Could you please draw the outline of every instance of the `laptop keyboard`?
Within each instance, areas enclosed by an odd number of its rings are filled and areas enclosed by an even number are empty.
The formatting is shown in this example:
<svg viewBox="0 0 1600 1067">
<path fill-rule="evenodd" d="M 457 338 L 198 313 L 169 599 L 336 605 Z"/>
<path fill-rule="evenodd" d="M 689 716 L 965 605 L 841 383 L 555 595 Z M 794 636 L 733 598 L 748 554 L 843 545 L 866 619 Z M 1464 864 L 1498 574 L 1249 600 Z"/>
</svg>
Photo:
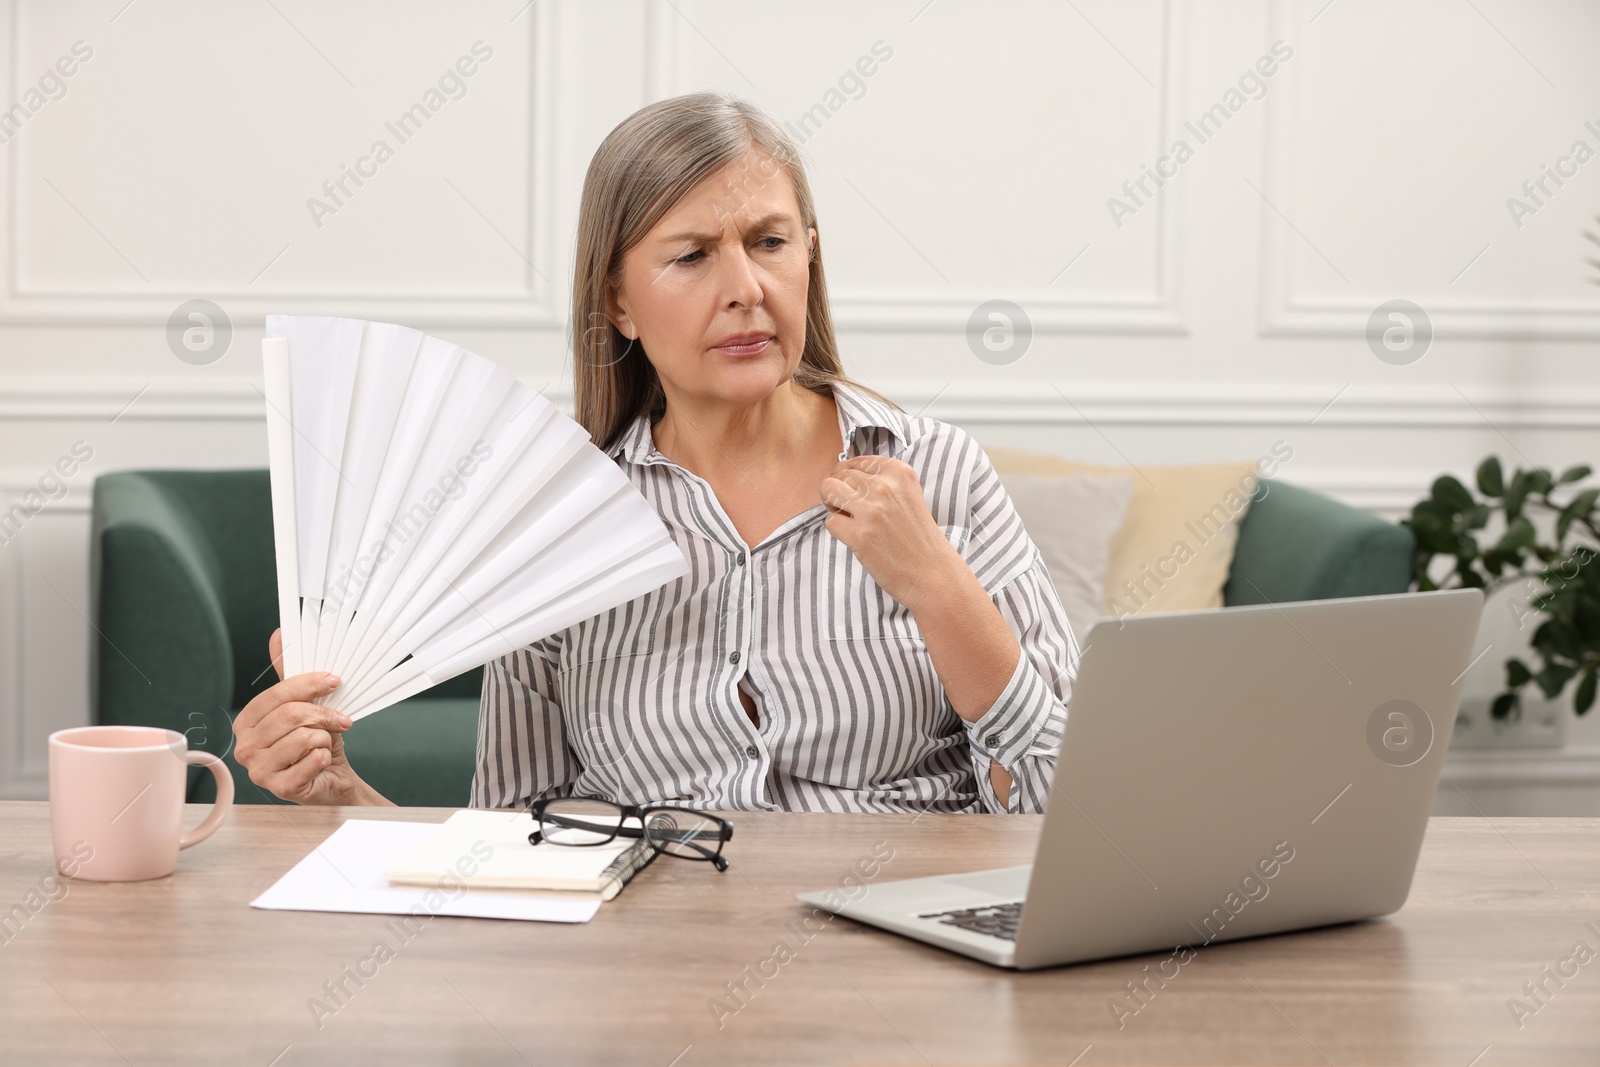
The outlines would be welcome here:
<svg viewBox="0 0 1600 1067">
<path fill-rule="evenodd" d="M 1002 904 L 921 914 L 918 918 L 934 920 L 962 929 L 1015 942 L 1022 909 L 1023 901 Z"/>
</svg>

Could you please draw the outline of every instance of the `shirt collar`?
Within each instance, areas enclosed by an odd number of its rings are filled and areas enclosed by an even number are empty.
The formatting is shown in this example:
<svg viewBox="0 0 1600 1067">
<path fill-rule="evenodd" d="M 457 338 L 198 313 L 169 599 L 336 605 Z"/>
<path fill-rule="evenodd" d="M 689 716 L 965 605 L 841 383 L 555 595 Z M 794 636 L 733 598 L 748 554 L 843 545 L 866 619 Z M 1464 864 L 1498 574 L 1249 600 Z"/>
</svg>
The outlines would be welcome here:
<svg viewBox="0 0 1600 1067">
<path fill-rule="evenodd" d="M 898 442 L 897 451 L 903 451 L 912 440 L 912 417 L 901 411 L 846 383 L 834 383 L 834 396 L 839 410 L 841 435 L 847 454 L 851 449 L 855 435 L 860 430 L 877 427 L 887 430 Z"/>
<path fill-rule="evenodd" d="M 845 383 L 833 382 L 832 388 L 839 414 L 840 430 L 846 453 L 850 452 L 857 432 L 874 427 L 885 429 L 898 441 L 899 449 L 903 451 L 912 439 L 912 417 Z M 649 415 L 645 413 L 638 415 L 605 453 L 612 458 L 620 457 L 630 463 L 643 464 L 654 450 Z"/>
<path fill-rule="evenodd" d="M 606 451 L 607 455 L 613 458 L 620 456 L 631 463 L 637 464 L 643 462 L 653 449 L 653 443 L 650 430 L 650 422 L 648 412 L 638 416 Z"/>
</svg>

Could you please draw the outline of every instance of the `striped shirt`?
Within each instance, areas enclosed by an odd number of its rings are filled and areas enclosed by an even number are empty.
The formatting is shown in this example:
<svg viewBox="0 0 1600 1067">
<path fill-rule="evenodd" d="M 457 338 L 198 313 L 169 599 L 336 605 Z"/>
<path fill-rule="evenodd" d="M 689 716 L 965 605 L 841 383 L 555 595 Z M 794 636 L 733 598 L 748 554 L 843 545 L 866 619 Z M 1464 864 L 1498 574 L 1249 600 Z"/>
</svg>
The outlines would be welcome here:
<svg viewBox="0 0 1600 1067">
<path fill-rule="evenodd" d="M 984 451 L 963 430 L 931 418 L 909 416 L 848 385 L 833 386 L 846 455 L 893 455 L 917 471 L 933 517 L 991 597 L 1022 648 L 1018 664 L 1000 696 L 975 724 L 958 717 L 946 697 L 915 618 L 877 585 L 847 546 L 824 527 L 829 509 L 821 502 L 785 521 L 753 548 L 746 545 L 706 482 L 655 450 L 648 416 L 641 414 L 608 451 L 655 509 L 691 565 L 685 577 L 490 663 L 485 670 L 471 806 L 522 809 L 536 798 L 573 795 L 727 810 L 1041 812 L 1049 791 L 1080 651 L 1046 568 Z M 996 797 L 988 772 L 994 760 L 1014 779 L 1009 798 Z M 739 700 L 740 688 L 752 696 L 760 724 L 753 723 Z"/>
</svg>

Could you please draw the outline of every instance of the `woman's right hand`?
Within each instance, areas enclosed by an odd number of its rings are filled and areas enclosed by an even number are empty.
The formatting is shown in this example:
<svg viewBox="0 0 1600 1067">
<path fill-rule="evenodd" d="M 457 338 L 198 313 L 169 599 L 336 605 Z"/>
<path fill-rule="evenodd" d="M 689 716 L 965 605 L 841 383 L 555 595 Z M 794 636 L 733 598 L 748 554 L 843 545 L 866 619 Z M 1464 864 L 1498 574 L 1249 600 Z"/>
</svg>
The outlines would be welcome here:
<svg viewBox="0 0 1600 1067">
<path fill-rule="evenodd" d="M 352 723 L 340 711 L 310 702 L 336 690 L 339 680 L 332 675 L 316 671 L 283 679 L 281 661 L 281 631 L 275 631 L 269 641 L 269 655 L 281 681 L 255 696 L 234 720 L 234 756 L 247 771 L 251 781 L 283 799 L 309 805 L 389 804 L 356 774 L 345 756 L 342 734 Z"/>
</svg>

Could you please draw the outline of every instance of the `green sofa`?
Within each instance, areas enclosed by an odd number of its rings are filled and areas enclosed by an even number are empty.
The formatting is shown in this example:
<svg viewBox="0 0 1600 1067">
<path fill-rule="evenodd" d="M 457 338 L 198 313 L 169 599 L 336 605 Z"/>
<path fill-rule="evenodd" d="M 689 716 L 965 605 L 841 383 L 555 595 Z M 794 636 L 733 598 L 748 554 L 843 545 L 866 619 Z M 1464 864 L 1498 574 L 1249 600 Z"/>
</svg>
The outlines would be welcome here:
<svg viewBox="0 0 1600 1067">
<path fill-rule="evenodd" d="M 278 622 L 269 479 L 265 469 L 213 471 L 129 471 L 100 476 L 94 484 L 91 548 L 91 613 L 96 631 L 91 649 L 91 707 L 95 723 L 156 725 L 187 734 L 190 748 L 222 754 L 234 777 L 238 803 L 285 803 L 251 781 L 232 755 L 232 718 L 257 693 L 276 682 L 266 644 Z M 474 764 L 481 670 L 474 670 L 355 724 L 345 735 L 347 756 L 365 780 L 397 804 L 466 807 Z M 214 776 L 200 768 L 189 769 L 189 801 L 209 801 L 215 796 Z"/>
<path fill-rule="evenodd" d="M 95 723 L 158 725 L 186 734 L 190 748 L 222 754 L 233 774 L 238 802 L 283 803 L 253 782 L 232 757 L 232 718 L 253 696 L 276 680 L 267 655 L 267 639 L 278 623 L 268 473 L 264 470 L 130 471 L 103 475 L 94 484 L 91 553 L 92 612 L 91 701 Z M 1226 605 L 1293 601 L 1405 591 L 1411 583 L 1412 545 L 1410 531 L 1291 484 L 1268 482 L 1270 491 L 1246 511 L 1225 593 Z M 472 671 L 358 723 L 345 735 L 348 758 L 366 781 L 401 806 L 467 806 L 474 765 L 481 670 Z M 200 768 L 190 768 L 188 799 L 200 803 L 214 797 L 214 778 Z"/>
</svg>

